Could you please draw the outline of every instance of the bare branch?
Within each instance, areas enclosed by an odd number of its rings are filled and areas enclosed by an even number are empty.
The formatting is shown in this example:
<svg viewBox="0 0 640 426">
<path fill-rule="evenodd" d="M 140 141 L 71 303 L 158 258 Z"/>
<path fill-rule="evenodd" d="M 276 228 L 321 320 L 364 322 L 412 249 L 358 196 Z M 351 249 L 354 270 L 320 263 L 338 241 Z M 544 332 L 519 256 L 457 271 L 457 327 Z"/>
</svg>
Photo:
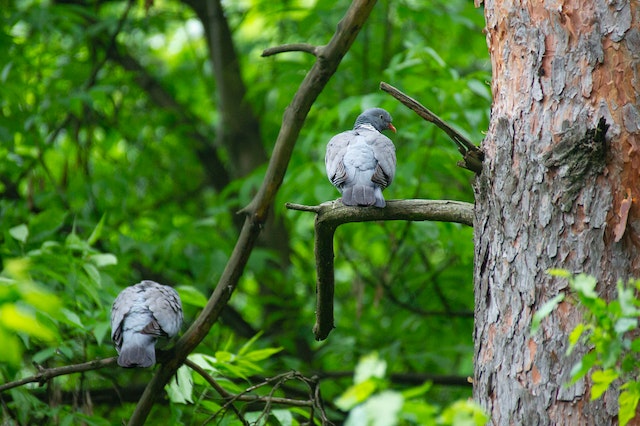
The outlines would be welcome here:
<svg viewBox="0 0 640 426">
<path fill-rule="evenodd" d="M 318 57 L 323 47 L 324 46 L 316 46 L 306 43 L 292 43 L 268 48 L 263 51 L 261 55 L 262 57 L 266 57 L 281 53 L 288 52 L 303 52 L 311 54 Z"/>
<path fill-rule="evenodd" d="M 278 191 L 281 185 L 298 136 L 311 107 L 337 68 L 369 16 L 375 4 L 374 0 L 354 0 L 339 24 L 336 32 L 323 51 L 322 60 L 318 60 L 304 78 L 292 101 L 285 111 L 281 128 L 261 187 L 249 205 L 243 209 L 247 216 L 234 249 L 207 304 L 199 316 L 176 344 L 174 355 L 158 369 L 146 388 L 128 424 L 132 426 L 144 424 L 156 399 L 166 384 L 191 352 L 206 336 L 235 289 Z"/>
<path fill-rule="evenodd" d="M 473 226 L 473 204 L 466 202 L 446 200 L 408 199 L 406 200 L 387 200 L 386 208 L 366 207 L 353 207 L 343 205 L 341 201 L 337 200 L 323 203 L 318 206 L 305 206 L 292 204 L 298 210 L 317 212 L 318 216 L 317 221 L 322 223 L 337 226 L 345 223 L 373 221 L 403 220 L 408 221 L 437 221 L 458 223 L 469 226 Z"/>
<path fill-rule="evenodd" d="M 333 308 L 334 282 L 334 263 L 333 236 L 337 227 L 343 223 L 385 220 L 432 221 L 439 221 L 452 222 L 473 226 L 473 204 L 464 202 L 440 200 L 415 200 L 388 200 L 385 208 L 367 207 L 351 207 L 345 206 L 339 201 L 326 202 L 318 206 L 305 206 L 288 203 L 287 207 L 316 213 L 315 232 L 315 252 L 317 275 L 316 300 L 316 322 L 313 328 L 316 340 L 325 340 L 334 327 Z"/>
<path fill-rule="evenodd" d="M 285 206 L 288 209 L 292 210 L 305 211 L 317 213 L 319 212 L 321 207 L 319 206 L 310 206 L 294 203 L 286 203 Z"/>
<path fill-rule="evenodd" d="M 388 93 L 406 106 L 411 109 L 424 119 L 434 124 L 448 135 L 453 140 L 464 159 L 464 162 L 458 164 L 459 166 L 475 172 L 475 173 L 480 174 L 482 170 L 482 162 L 484 158 L 484 154 L 481 149 L 474 144 L 442 119 L 414 99 L 405 94 L 396 88 L 384 82 L 380 82 L 380 89 Z"/>
<path fill-rule="evenodd" d="M 39 383 L 41 386 L 51 379 L 59 376 L 81 372 L 99 369 L 112 365 L 116 362 L 117 357 L 113 357 L 103 359 L 95 360 L 79 364 L 65 366 L 47 369 L 37 366 L 40 371 L 35 375 L 11 382 L 0 385 L 0 393 L 4 391 L 30 383 Z"/>
</svg>

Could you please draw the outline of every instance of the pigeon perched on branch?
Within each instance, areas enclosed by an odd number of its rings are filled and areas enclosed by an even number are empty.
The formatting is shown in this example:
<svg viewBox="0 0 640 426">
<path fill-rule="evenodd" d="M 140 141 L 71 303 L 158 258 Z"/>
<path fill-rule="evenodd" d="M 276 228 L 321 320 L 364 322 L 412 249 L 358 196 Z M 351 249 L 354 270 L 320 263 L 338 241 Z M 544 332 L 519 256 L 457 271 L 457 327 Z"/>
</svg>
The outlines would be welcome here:
<svg viewBox="0 0 640 426">
<path fill-rule="evenodd" d="M 382 190 L 389 186 L 395 176 L 396 162 L 395 147 L 390 139 L 381 133 L 384 130 L 397 131 L 392 124 L 392 118 L 388 112 L 380 108 L 372 108 L 366 110 L 357 117 L 353 130 L 343 132 L 333 137 L 328 143 L 325 158 L 325 164 L 328 177 L 331 182 L 342 194 L 342 203 L 347 206 L 368 206 L 385 207 L 386 203 L 382 194 Z"/>
<path fill-rule="evenodd" d="M 119 354 L 118 364 L 123 367 L 149 367 L 154 365 L 156 360 L 155 347 L 158 338 L 170 338 L 176 336 L 181 327 L 183 318 L 181 301 L 178 294 L 173 288 L 149 280 L 145 280 L 137 284 L 126 288 L 118 295 L 113 304 L 111 314 L 112 339 Z"/>
</svg>

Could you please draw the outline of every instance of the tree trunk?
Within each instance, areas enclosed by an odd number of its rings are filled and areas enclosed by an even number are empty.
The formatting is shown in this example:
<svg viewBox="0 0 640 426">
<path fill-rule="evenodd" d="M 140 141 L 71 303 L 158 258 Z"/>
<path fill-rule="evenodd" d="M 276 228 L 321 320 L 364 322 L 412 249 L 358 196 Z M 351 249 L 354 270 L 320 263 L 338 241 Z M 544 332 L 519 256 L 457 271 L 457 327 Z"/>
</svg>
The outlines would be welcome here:
<svg viewBox="0 0 640 426">
<path fill-rule="evenodd" d="M 638 2 L 596 0 L 514 1 L 485 1 L 487 40 L 493 68 L 492 88 L 494 100 L 489 130 L 482 146 L 486 156 L 483 171 L 476 183 L 475 238 L 475 358 L 474 397 L 490 414 L 493 424 L 553 425 L 612 424 L 617 422 L 617 395 L 610 391 L 600 400 L 590 401 L 590 380 L 583 380 L 570 387 L 564 386 L 577 356 L 565 357 L 568 334 L 581 319 L 581 310 L 566 298 L 544 322 L 536 336 L 529 333 L 533 314 L 548 300 L 568 288 L 566 281 L 547 275 L 548 268 L 563 268 L 573 272 L 584 272 L 597 276 L 601 296 L 612 297 L 617 280 L 639 275 L 640 228 L 638 224 L 640 192 L 640 113 L 638 107 L 640 88 L 640 10 Z M 620 210 L 633 199 L 627 220 Z"/>
</svg>

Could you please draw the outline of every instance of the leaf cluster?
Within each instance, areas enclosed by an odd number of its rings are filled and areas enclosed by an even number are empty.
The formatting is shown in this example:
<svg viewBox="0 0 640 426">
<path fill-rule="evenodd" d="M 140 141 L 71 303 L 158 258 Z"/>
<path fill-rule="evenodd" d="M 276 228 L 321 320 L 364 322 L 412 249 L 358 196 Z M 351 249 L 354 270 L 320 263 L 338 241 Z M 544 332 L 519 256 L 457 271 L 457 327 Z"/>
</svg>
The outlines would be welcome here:
<svg viewBox="0 0 640 426">
<path fill-rule="evenodd" d="M 640 366 L 640 340 L 637 336 L 640 316 L 640 300 L 638 296 L 640 289 L 640 280 L 631 280 L 626 284 L 621 281 L 617 282 L 617 296 L 614 300 L 608 301 L 601 297 L 596 290 L 597 282 L 595 277 L 585 274 L 574 275 L 564 270 L 551 270 L 550 274 L 567 279 L 578 306 L 584 309 L 585 315 L 584 321 L 577 324 L 570 334 L 567 356 L 579 348 L 587 350 L 571 370 L 571 384 L 589 375 L 591 380 L 591 400 L 599 398 L 613 385 L 620 390 L 618 398 L 620 424 L 625 425 L 635 418 L 640 395 L 640 380 L 637 373 Z M 565 299 L 565 294 L 560 294 L 545 304 L 541 310 L 536 313 L 536 329 L 542 319 L 551 313 L 560 302 Z"/>
</svg>

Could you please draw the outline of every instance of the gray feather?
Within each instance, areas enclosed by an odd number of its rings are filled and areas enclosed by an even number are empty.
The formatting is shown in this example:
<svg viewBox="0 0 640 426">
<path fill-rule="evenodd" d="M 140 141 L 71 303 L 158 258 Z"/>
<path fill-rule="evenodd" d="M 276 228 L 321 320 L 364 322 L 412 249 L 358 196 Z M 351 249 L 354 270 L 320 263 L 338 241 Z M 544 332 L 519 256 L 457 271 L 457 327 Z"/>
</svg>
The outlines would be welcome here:
<svg viewBox="0 0 640 426">
<path fill-rule="evenodd" d="M 385 129 L 396 130 L 391 124 L 392 119 L 388 112 L 379 108 L 365 110 L 357 119 L 353 130 L 343 132 L 333 137 L 328 143 L 325 158 L 325 164 L 327 175 L 332 184 L 341 192 L 343 205 L 354 206 L 371 206 L 382 207 L 386 205 L 382 192 L 393 180 L 395 174 L 396 162 L 395 147 L 390 139 L 380 132 Z"/>
<path fill-rule="evenodd" d="M 113 304 L 111 314 L 112 339 L 119 354 L 118 365 L 125 367 L 149 367 L 155 365 L 155 346 L 158 338 L 170 338 L 176 336 L 181 328 L 183 317 L 181 302 L 178 293 L 171 287 L 162 285 L 152 281 L 146 280 L 126 288 L 118 295 Z"/>
</svg>

